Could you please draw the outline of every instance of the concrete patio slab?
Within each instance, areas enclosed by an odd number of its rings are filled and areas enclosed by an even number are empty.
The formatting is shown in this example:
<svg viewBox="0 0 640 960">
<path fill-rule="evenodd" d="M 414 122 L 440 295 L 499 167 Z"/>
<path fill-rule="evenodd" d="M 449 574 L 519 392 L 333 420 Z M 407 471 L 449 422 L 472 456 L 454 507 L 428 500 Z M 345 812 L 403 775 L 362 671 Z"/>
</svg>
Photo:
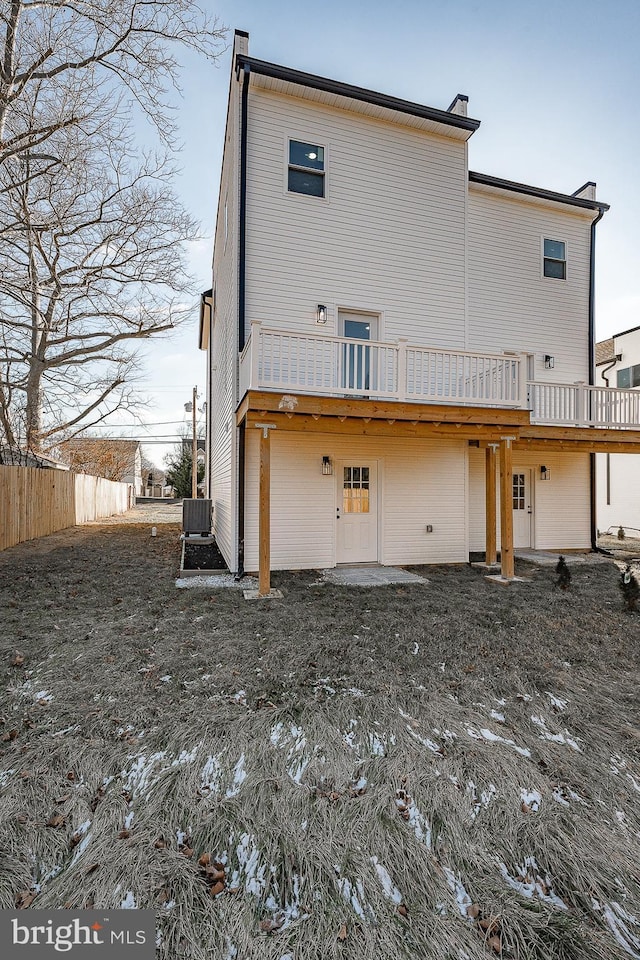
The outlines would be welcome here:
<svg viewBox="0 0 640 960">
<path fill-rule="evenodd" d="M 334 568 L 323 570 L 322 574 L 324 581 L 338 585 L 362 587 L 371 587 L 395 584 L 428 583 L 426 579 L 403 569 L 395 567 L 368 566 L 364 567 L 356 567 Z"/>
<path fill-rule="evenodd" d="M 558 562 L 561 552 L 555 553 L 542 550 L 524 549 L 516 549 L 514 552 L 515 558 L 541 566 L 555 566 Z M 613 558 L 602 554 L 589 552 L 576 554 L 568 553 L 562 554 L 568 564 L 592 564 L 609 563 Z"/>
</svg>

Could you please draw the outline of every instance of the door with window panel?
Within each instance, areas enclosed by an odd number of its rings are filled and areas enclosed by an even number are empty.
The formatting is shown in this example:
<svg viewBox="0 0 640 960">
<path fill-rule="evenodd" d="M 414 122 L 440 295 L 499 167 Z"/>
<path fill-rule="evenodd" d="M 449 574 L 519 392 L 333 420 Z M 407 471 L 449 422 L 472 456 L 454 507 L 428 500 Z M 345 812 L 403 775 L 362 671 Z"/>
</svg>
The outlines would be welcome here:
<svg viewBox="0 0 640 960">
<path fill-rule="evenodd" d="M 513 535 L 515 548 L 528 548 L 532 546 L 531 535 L 531 530 L 533 515 L 533 507 L 531 493 L 531 469 L 517 469 L 513 474 L 512 500 L 513 512 Z"/>
<path fill-rule="evenodd" d="M 336 472 L 337 486 L 336 519 L 337 530 L 336 539 L 336 563 L 357 563 L 376 562 L 378 558 L 377 537 L 378 516 L 377 505 L 377 465 L 375 461 L 354 461 L 338 462 Z"/>
<path fill-rule="evenodd" d="M 339 333 L 342 337 L 356 342 L 341 344 L 339 383 L 342 389 L 355 390 L 363 394 L 378 390 L 378 371 L 375 363 L 376 351 L 366 341 L 377 340 L 378 317 L 374 315 L 339 311 L 338 318 Z"/>
</svg>

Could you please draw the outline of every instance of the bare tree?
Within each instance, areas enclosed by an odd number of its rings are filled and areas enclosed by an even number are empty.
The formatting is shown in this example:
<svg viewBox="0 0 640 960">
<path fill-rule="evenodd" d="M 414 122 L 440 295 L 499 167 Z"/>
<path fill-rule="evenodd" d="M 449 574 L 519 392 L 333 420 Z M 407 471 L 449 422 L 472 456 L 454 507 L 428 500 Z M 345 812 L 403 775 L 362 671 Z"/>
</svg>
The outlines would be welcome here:
<svg viewBox="0 0 640 960">
<path fill-rule="evenodd" d="M 0 429 L 6 441 L 38 451 L 101 421 L 116 411 L 130 408 L 135 399 L 136 342 L 171 329 L 189 313 L 192 290 L 186 268 L 184 243 L 197 237 L 197 224 L 181 205 L 172 186 L 176 171 L 168 155 L 176 134 L 169 93 L 179 80 L 175 44 L 215 57 L 222 33 L 195 4 L 182 0 L 2 0 L 0 53 Z M 159 136 L 158 149 L 139 150 L 130 123 L 136 109 L 151 120 Z"/>
<path fill-rule="evenodd" d="M 86 473 L 116 481 L 121 481 L 135 478 L 136 472 L 140 473 L 140 466 L 136 471 L 136 461 L 139 456 L 139 442 L 134 440 L 124 440 L 84 435 L 60 444 L 59 450 L 64 462 L 68 464 L 72 471 Z"/>
</svg>

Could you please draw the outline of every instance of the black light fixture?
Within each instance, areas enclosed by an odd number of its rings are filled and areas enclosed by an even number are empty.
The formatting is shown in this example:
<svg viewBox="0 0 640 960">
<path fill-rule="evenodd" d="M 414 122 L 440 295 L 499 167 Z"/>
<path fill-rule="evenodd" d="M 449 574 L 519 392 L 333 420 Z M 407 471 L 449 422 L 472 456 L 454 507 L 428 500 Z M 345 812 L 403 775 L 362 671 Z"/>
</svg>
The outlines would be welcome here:
<svg viewBox="0 0 640 960">
<path fill-rule="evenodd" d="M 316 314 L 316 322 L 319 324 L 325 324 L 327 320 L 327 310 L 326 306 L 322 304 L 318 304 Z"/>
<path fill-rule="evenodd" d="M 550 470 L 546 465 L 541 465 L 540 470 L 540 480 L 550 480 Z"/>
<path fill-rule="evenodd" d="M 544 365 L 546 369 L 553 369 L 555 364 L 555 360 L 554 356 L 550 355 L 544 355 Z"/>
<path fill-rule="evenodd" d="M 333 471 L 333 468 L 330 456 L 322 456 L 322 474 L 328 476 L 332 475 Z"/>
</svg>

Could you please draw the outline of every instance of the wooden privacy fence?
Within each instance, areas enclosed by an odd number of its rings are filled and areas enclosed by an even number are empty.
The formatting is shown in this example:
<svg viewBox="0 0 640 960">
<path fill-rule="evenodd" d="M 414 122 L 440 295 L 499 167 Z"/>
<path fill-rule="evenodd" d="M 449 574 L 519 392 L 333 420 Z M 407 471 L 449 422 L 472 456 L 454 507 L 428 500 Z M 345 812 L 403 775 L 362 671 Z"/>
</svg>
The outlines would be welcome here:
<svg viewBox="0 0 640 960">
<path fill-rule="evenodd" d="M 0 550 L 28 540 L 47 535 L 73 525 L 124 512 L 129 506 L 129 488 L 127 484 L 92 476 L 51 469 L 9 466 L 0 466 Z"/>
</svg>

